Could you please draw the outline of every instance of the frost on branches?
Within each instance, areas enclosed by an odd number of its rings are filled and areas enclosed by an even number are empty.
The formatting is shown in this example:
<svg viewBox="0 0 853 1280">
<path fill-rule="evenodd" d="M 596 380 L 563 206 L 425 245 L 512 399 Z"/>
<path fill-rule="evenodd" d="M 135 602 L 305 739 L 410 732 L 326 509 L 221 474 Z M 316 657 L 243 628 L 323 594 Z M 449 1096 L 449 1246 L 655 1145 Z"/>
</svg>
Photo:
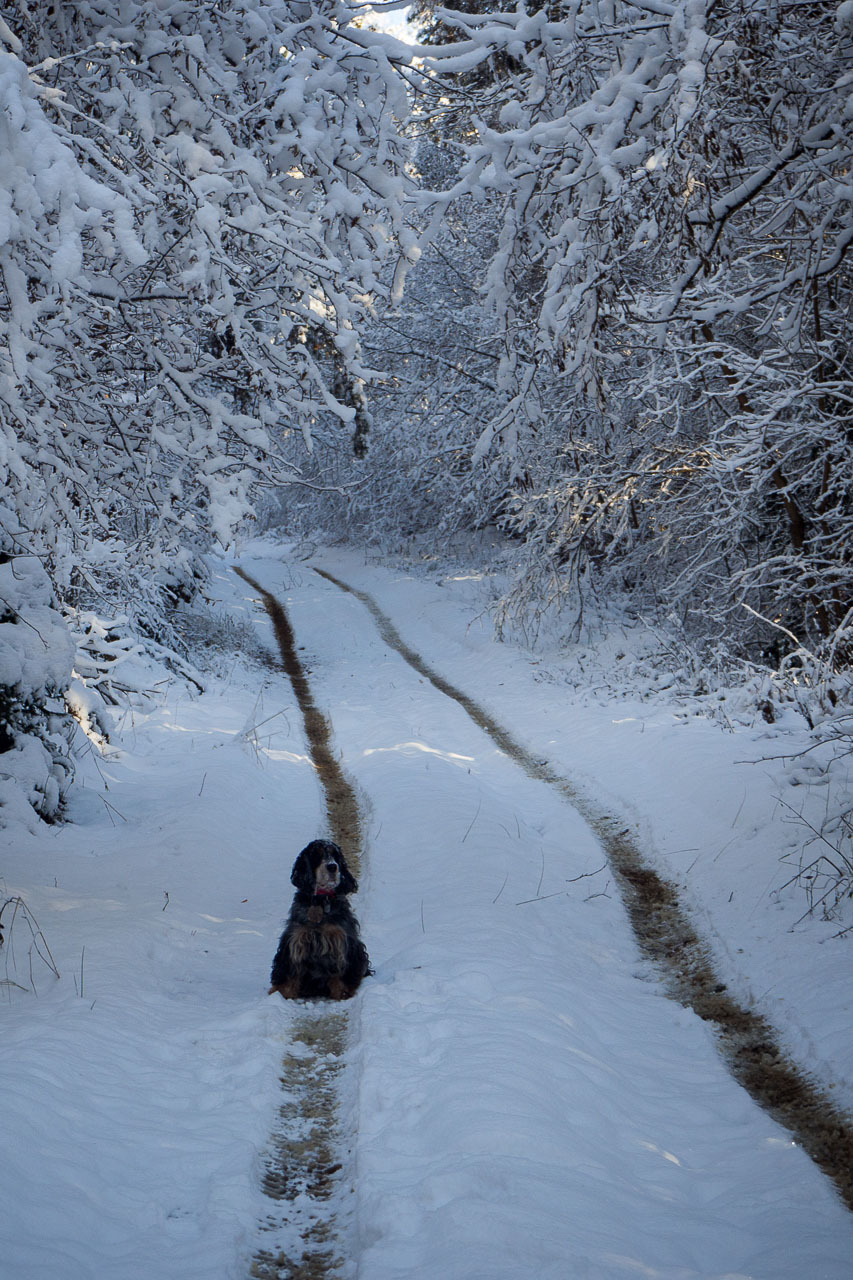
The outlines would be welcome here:
<svg viewBox="0 0 853 1280">
<path fill-rule="evenodd" d="M 494 82 L 462 179 L 501 200 L 497 246 L 485 279 L 486 300 L 503 329 L 502 405 L 483 426 L 474 457 L 510 448 L 516 455 L 515 525 L 526 537 L 533 573 L 526 584 L 541 594 L 547 578 L 566 585 L 593 567 L 608 584 L 647 598 L 650 588 L 694 626 L 749 636 L 758 624 L 740 609 L 742 601 L 829 653 L 847 647 L 853 582 L 853 525 L 850 326 L 853 213 L 849 6 L 678 3 L 650 0 L 629 4 L 580 1 L 532 14 L 458 15 L 452 20 L 467 40 L 454 43 L 438 66 L 464 68 L 488 46 L 511 53 L 517 70 Z"/>
<path fill-rule="evenodd" d="M 15 555 L 37 554 L 65 606 L 122 608 L 157 639 L 171 600 L 192 592 L 198 575 L 197 553 L 212 536 L 228 542 L 236 525 L 252 512 L 255 488 L 300 480 L 300 462 L 316 436 L 337 435 L 364 454 L 368 428 L 359 329 L 376 296 L 384 261 L 407 236 L 400 210 L 405 153 L 396 128 L 406 97 L 381 46 L 350 27 L 351 13 L 336 0 L 312 5 L 252 1 L 218 8 L 185 0 L 107 0 L 73 5 L 5 4 L 0 12 L 0 471 L 12 524 L 4 531 Z"/>
<path fill-rule="evenodd" d="M 394 117 L 402 96 L 385 57 L 346 35 L 347 13 L 340 5 L 252 4 L 221 8 L 178 2 L 7 7 L 1 73 L 4 187 L 0 236 L 0 319 L 5 348 L 0 396 L 14 499 L 49 550 L 60 586 L 67 587 L 81 546 L 117 541 L 168 576 L 186 573 L 188 551 L 207 530 L 224 539 L 251 508 L 251 486 L 295 477 L 294 431 L 307 441 L 323 414 L 354 433 L 360 406 L 359 324 L 378 286 L 378 270 L 397 228 L 402 156 Z"/>
<path fill-rule="evenodd" d="M 0 754 L 0 823 L 15 819 L 32 827 L 35 813 L 48 820 L 56 816 L 71 773 L 67 752 L 71 726 L 62 695 L 70 681 L 75 646 L 61 613 L 54 608 L 51 585 L 37 558 L 18 553 L 6 530 L 14 526 L 14 514 L 0 506 Z"/>
<path fill-rule="evenodd" d="M 850 349 L 853 133 L 853 10 L 848 2 L 769 6 L 753 1 L 707 5 L 701 0 L 574 0 L 542 7 L 490 5 L 471 0 L 458 10 L 428 7 L 430 46 L 420 51 L 445 88 L 444 146 L 457 156 L 455 175 L 419 197 L 447 270 L 441 298 L 450 302 L 454 267 L 468 292 L 472 254 L 480 253 L 478 328 L 472 333 L 468 312 L 433 353 L 417 408 L 426 431 L 448 414 L 447 377 L 458 382 L 451 432 L 430 439 L 410 472 L 427 491 L 457 489 L 445 507 L 498 521 L 524 545 L 516 604 L 536 610 L 551 598 L 579 601 L 586 583 L 676 615 L 693 635 L 722 638 L 751 654 L 806 644 L 832 664 L 849 661 L 853 570 L 853 452 Z M 477 229 L 455 245 L 448 233 L 462 201 L 477 200 Z M 422 339 L 419 308 L 404 302 L 402 328 Z M 422 114 L 421 132 L 440 133 L 434 112 Z M 441 355 L 452 357 L 453 373 L 440 377 Z M 491 397 L 467 370 L 481 378 L 486 361 Z M 413 297 L 427 279 L 413 274 Z"/>
</svg>

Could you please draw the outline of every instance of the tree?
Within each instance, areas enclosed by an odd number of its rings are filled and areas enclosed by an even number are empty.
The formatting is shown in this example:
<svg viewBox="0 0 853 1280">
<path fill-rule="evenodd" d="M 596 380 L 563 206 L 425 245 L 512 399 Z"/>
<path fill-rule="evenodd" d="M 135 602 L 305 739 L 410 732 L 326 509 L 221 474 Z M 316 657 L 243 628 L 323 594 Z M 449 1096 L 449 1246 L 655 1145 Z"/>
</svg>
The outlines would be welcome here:
<svg viewBox="0 0 853 1280">
<path fill-rule="evenodd" d="M 401 207 L 407 149 L 397 130 L 407 99 L 380 39 L 358 29 L 346 3 L 257 0 L 219 8 L 191 0 L 89 0 L 73 5 L 20 1 L 0 10 L 0 475 L 6 498 L 0 517 L 0 550 L 15 582 L 41 563 L 40 593 L 9 594 L 0 637 L 0 740 L 6 774 L 37 738 L 45 746 L 53 697 L 67 687 L 70 669 L 55 661 L 49 678 L 25 681 L 14 660 L 22 635 L 54 634 L 59 604 L 70 618 L 92 604 L 130 614 L 126 626 L 179 647 L 169 614 L 177 598 L 191 596 L 203 573 L 197 553 L 252 514 L 257 488 L 301 481 L 300 467 L 318 435 L 343 436 L 354 453 L 364 453 L 368 429 L 359 334 L 390 256 L 413 251 Z M 55 809 L 56 796 L 39 782 L 29 788 L 34 805 Z"/>
<path fill-rule="evenodd" d="M 18 513 L 63 593 L 95 573 L 101 588 L 137 563 L 176 587 L 192 573 L 193 551 L 212 533 L 224 540 L 252 507 L 252 486 L 299 479 L 297 437 L 308 450 L 320 414 L 363 436 L 359 326 L 379 285 L 379 268 L 404 227 L 400 207 L 405 150 L 397 135 L 396 114 L 406 103 L 385 54 L 349 24 L 350 12 L 335 0 L 316 6 L 262 3 L 219 9 L 183 1 L 7 7 L 0 85 L 7 108 L 2 149 L 9 193 L 0 251 L 0 321 L 7 357 L 0 356 L 0 406 L 10 462 L 7 475 Z"/>
<path fill-rule="evenodd" d="M 851 142 L 845 73 L 851 54 L 850 7 L 824 3 L 766 6 L 754 0 L 710 4 L 647 0 L 628 3 L 576 0 L 533 12 L 438 12 L 456 38 L 431 54 L 435 74 L 466 77 L 500 54 L 502 71 L 478 96 L 465 87 L 470 133 L 453 124 L 466 158 L 454 183 L 421 199 L 433 218 L 473 192 L 500 204 L 496 240 L 481 277 L 486 324 L 500 353 L 492 412 L 482 418 L 473 461 L 502 457 L 514 476 L 508 527 L 526 541 L 521 600 L 573 594 L 590 573 L 607 588 L 677 609 L 690 626 L 767 643 L 769 630 L 740 608 L 745 603 L 838 658 L 843 652 L 852 603 L 850 356 Z"/>
</svg>

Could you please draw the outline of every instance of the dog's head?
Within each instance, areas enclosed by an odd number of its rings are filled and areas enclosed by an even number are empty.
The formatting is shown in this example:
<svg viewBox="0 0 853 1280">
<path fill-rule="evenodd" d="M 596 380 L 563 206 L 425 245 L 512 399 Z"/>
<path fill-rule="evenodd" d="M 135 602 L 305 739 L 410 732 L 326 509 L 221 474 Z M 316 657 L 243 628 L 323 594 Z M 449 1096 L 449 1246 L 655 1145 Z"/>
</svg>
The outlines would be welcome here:
<svg viewBox="0 0 853 1280">
<path fill-rule="evenodd" d="M 329 840 L 313 840 L 301 851 L 294 864 L 291 875 L 291 882 L 299 891 L 313 895 L 343 895 L 355 893 L 358 887 L 357 882 L 348 868 L 343 853 L 338 845 Z"/>
</svg>

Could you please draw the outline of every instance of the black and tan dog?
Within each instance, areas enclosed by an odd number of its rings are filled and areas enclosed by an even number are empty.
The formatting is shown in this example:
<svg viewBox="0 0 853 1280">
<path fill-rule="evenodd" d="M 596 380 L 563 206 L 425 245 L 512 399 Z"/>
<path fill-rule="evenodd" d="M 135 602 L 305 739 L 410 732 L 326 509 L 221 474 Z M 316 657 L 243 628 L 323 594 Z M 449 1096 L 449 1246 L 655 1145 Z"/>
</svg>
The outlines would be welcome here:
<svg viewBox="0 0 853 1280">
<path fill-rule="evenodd" d="M 270 994 L 277 991 L 286 999 L 326 997 L 337 1000 L 351 998 L 369 970 L 368 953 L 360 939 L 358 923 L 345 898 L 359 888 L 338 845 L 328 840 L 314 840 L 298 855 L 291 874 L 291 881 L 297 890 L 272 967 Z"/>
</svg>

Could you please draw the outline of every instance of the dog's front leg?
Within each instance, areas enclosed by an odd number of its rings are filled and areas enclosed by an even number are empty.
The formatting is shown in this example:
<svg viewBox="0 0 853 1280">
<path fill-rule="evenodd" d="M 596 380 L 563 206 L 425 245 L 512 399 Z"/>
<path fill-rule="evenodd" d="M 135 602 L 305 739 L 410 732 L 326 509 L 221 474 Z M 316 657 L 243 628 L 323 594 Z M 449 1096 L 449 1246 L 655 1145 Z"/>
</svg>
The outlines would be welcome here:
<svg viewBox="0 0 853 1280">
<path fill-rule="evenodd" d="M 342 1000 L 351 998 L 354 994 L 354 988 L 350 986 L 339 976 L 334 976 L 329 978 L 328 983 L 328 995 L 331 1000 Z"/>
<path fill-rule="evenodd" d="M 277 992 L 285 999 L 295 999 L 299 998 L 299 983 L 297 978 L 292 978 L 285 981 L 272 985 L 269 989 L 268 994 L 272 994 Z"/>
</svg>

